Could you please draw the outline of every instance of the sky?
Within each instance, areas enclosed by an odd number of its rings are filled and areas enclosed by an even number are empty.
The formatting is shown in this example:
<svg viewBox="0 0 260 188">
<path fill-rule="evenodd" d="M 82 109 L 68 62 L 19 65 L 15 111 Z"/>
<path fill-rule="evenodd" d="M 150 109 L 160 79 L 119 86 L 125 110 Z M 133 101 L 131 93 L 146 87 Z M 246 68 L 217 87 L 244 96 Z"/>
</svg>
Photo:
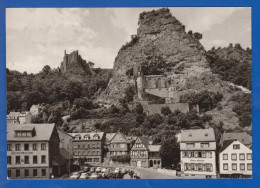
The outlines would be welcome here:
<svg viewBox="0 0 260 188">
<path fill-rule="evenodd" d="M 8 8 L 6 11 L 6 60 L 7 68 L 21 72 L 34 73 L 38 73 L 46 65 L 50 65 L 51 68 L 57 68 L 60 64 L 63 58 L 65 49 L 69 53 L 77 49 L 84 60 L 95 62 L 95 67 L 106 68 L 113 68 L 113 64 L 120 47 L 130 40 L 130 35 L 137 33 L 138 19 L 140 13 L 159 8 Z M 243 48 L 251 47 L 251 7 L 199 7 L 201 8 L 186 7 L 176 8 L 172 7 L 170 10 L 172 14 L 186 26 L 186 31 L 200 32 L 203 36 L 201 43 L 207 50 L 213 47 L 224 47 L 231 43 L 240 43 Z"/>
</svg>

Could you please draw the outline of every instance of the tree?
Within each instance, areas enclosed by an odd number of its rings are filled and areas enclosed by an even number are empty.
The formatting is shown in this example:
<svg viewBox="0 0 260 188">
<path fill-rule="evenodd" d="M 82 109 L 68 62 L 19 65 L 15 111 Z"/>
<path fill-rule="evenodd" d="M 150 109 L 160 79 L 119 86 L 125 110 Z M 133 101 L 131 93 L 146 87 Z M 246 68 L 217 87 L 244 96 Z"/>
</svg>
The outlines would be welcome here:
<svg viewBox="0 0 260 188">
<path fill-rule="evenodd" d="M 195 38 L 199 40 L 202 39 L 202 34 L 197 32 L 196 32 L 193 34 L 194 38 Z"/>
<path fill-rule="evenodd" d="M 189 30 L 188 33 L 188 35 L 192 35 L 192 30 Z"/>
<path fill-rule="evenodd" d="M 162 107 L 161 111 L 161 115 L 162 114 L 166 116 L 172 114 L 172 112 L 168 106 L 166 107 Z"/>
<path fill-rule="evenodd" d="M 132 86 L 128 86 L 125 90 L 125 97 L 124 98 L 127 103 L 132 102 L 134 98 L 135 92 L 135 88 Z"/>
<path fill-rule="evenodd" d="M 138 103 L 135 108 L 135 112 L 140 115 L 143 114 L 143 106 L 139 103 Z"/>
<path fill-rule="evenodd" d="M 171 167 L 173 164 L 176 168 L 180 160 L 180 148 L 178 142 L 177 144 L 177 140 L 174 135 L 173 137 L 163 140 L 161 146 L 160 151 L 160 155 L 162 159 L 162 165 L 165 167 Z"/>
</svg>

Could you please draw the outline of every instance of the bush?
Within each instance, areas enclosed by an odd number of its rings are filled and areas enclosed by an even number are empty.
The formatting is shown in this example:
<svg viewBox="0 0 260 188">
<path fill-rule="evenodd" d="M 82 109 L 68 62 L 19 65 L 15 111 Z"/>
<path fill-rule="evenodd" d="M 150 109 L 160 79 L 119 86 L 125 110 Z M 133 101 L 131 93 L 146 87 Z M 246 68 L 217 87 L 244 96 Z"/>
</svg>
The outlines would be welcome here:
<svg viewBox="0 0 260 188">
<path fill-rule="evenodd" d="M 131 158 L 129 154 L 125 155 L 117 156 L 112 156 L 111 159 L 113 162 L 126 163 L 130 163 Z"/>
</svg>

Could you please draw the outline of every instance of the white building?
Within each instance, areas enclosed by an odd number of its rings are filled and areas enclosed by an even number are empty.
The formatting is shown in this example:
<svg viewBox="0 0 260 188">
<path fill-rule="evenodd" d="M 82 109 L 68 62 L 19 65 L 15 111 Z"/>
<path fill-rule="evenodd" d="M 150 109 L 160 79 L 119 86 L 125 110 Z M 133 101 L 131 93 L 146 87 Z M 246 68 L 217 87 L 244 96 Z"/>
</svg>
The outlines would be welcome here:
<svg viewBox="0 0 260 188">
<path fill-rule="evenodd" d="M 31 112 L 21 112 L 18 117 L 18 120 L 20 124 L 30 124 L 31 122 L 32 115 Z"/>
<path fill-rule="evenodd" d="M 199 129 L 181 130 L 180 147 L 180 156 L 181 172 L 187 176 L 190 175 L 195 176 L 193 175 L 198 175 L 204 178 L 216 178 L 216 144 L 214 130 L 211 128 L 208 129 Z"/>
<path fill-rule="evenodd" d="M 237 140 L 229 140 L 224 142 L 223 146 L 221 149 L 219 154 L 220 176 L 226 178 L 235 178 L 248 177 L 252 177 L 252 150 L 247 147 L 239 141 Z"/>
</svg>

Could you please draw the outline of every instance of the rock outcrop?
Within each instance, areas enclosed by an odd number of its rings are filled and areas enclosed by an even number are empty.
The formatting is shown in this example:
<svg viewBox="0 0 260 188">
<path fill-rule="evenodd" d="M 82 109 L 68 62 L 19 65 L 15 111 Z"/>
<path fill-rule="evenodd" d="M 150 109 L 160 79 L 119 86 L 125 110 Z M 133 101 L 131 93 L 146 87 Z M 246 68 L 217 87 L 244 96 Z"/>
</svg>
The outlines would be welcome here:
<svg viewBox="0 0 260 188">
<path fill-rule="evenodd" d="M 132 40 L 123 46 L 119 51 L 114 63 L 113 76 L 108 85 L 107 89 L 99 96 L 98 100 L 105 103 L 114 104 L 118 104 L 120 99 L 124 97 L 126 88 L 130 85 L 135 85 L 139 70 L 145 65 L 148 67 L 154 66 L 154 69 L 159 68 L 162 74 L 172 78 L 171 85 L 178 85 L 181 89 L 178 94 L 183 94 L 192 91 L 198 92 L 205 90 L 222 93 L 224 97 L 223 101 L 226 103 L 234 91 L 234 89 L 226 82 L 219 79 L 218 76 L 212 73 L 205 55 L 205 49 L 200 43 L 198 37 L 191 33 L 186 33 L 185 28 L 170 12 L 169 9 L 164 8 L 159 10 L 147 12 L 143 12 L 139 17 L 139 27 L 137 30 L 137 35 L 132 35 Z M 219 113 L 211 112 L 214 114 L 213 121 L 216 123 L 223 119 L 223 116 L 227 115 L 227 117 L 231 114 L 235 118 L 224 118 L 225 120 L 226 127 L 230 127 L 229 124 L 233 127 L 239 126 L 237 117 L 235 117 L 231 107 L 224 108 L 225 113 Z"/>
</svg>

